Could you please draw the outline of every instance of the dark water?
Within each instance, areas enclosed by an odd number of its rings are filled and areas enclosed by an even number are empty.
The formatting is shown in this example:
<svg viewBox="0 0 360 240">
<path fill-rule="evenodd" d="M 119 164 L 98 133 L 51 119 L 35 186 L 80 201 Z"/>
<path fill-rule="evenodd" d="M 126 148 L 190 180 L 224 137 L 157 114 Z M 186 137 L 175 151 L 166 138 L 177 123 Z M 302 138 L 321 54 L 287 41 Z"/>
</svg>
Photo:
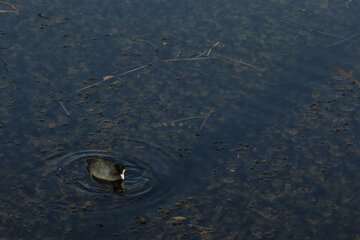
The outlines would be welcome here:
<svg viewBox="0 0 360 240">
<path fill-rule="evenodd" d="M 360 239 L 360 233 L 360 30 L 359 1 L 275 1 L 11 1 L 17 11 L 10 5 L 0 2 L 0 10 L 15 11 L 0 13 L 0 95 L 1 99 L 0 138 L 0 192 L 0 238 L 9 239 L 330 239 Z M 111 186 L 98 183 L 89 177 L 85 163 L 86 157 L 106 156 L 121 162 L 127 167 L 125 184 L 126 190 L 114 192 Z"/>
</svg>

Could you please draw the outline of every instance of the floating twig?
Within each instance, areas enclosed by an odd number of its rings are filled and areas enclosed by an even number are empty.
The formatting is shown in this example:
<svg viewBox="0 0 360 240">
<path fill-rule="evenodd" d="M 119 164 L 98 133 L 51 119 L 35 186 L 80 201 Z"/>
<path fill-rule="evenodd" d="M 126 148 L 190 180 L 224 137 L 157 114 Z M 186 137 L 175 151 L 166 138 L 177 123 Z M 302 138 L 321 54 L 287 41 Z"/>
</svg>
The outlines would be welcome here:
<svg viewBox="0 0 360 240">
<path fill-rule="evenodd" d="M 345 41 L 348 41 L 353 43 L 357 41 L 358 40 L 351 39 L 358 35 L 358 33 L 354 35 L 347 37 L 348 38 L 339 35 L 319 30 L 313 30 L 313 27 L 305 25 L 301 25 L 296 23 L 291 22 L 285 19 L 280 19 L 280 21 L 295 27 L 300 27 L 302 26 L 306 31 L 311 32 L 315 32 L 321 34 L 339 39 L 341 40 L 336 42 L 335 42 L 325 47 L 326 48 L 339 44 Z M 348 45 L 347 49 L 349 47 Z M 351 3 L 351 0 L 350 1 Z"/>
<path fill-rule="evenodd" d="M 148 64 L 144 65 L 141 66 L 130 70 L 119 74 L 116 75 L 118 76 L 122 76 L 127 74 L 133 72 L 140 70 L 150 65 Z"/>
<path fill-rule="evenodd" d="M 326 32 L 322 31 L 318 31 L 316 32 L 324 35 L 329 36 L 340 39 L 344 39 L 344 37 L 336 34 Z M 350 39 L 350 41 L 354 41 L 355 40 Z"/>
<path fill-rule="evenodd" d="M 348 51 L 346 50 L 348 49 L 352 46 L 355 45 L 355 44 L 360 42 L 360 40 L 352 40 L 352 41 L 344 50 L 344 51 Z"/>
<path fill-rule="evenodd" d="M 70 116 L 70 112 L 66 109 L 62 101 L 59 101 L 59 103 L 65 112 L 67 116 Z"/>
<path fill-rule="evenodd" d="M 348 37 L 344 38 L 340 40 L 325 47 L 326 48 L 328 48 L 339 44 L 346 41 L 353 40 L 351 39 L 359 35 L 360 35 L 360 33 L 355 33 L 357 34 L 354 34 Z"/>
<path fill-rule="evenodd" d="M 208 49 L 207 56 L 209 56 L 213 48 L 220 44 L 220 42 L 216 42 L 214 45 L 213 44 L 209 50 Z"/>
<path fill-rule="evenodd" d="M 203 118 L 202 116 L 192 116 L 194 117 L 190 117 L 174 120 L 168 122 L 180 122 L 188 120 L 196 119 Z"/>
<path fill-rule="evenodd" d="M 9 10 L 0 10 L 0 13 L 19 13 L 17 11 Z"/>
<path fill-rule="evenodd" d="M 205 55 L 207 51 L 205 51 L 203 52 L 194 58 L 199 58 L 204 55 Z"/>
<path fill-rule="evenodd" d="M 351 80 L 353 84 L 357 84 L 358 86 L 359 88 L 360 86 L 357 81 L 352 75 L 352 74 L 349 73 L 337 65 L 336 64 L 332 64 L 332 66 L 342 73 L 344 75 Z"/>
<path fill-rule="evenodd" d="M 47 20 L 50 21 L 58 23 L 62 21 L 58 19 L 54 19 L 44 16 L 40 13 L 38 13 L 38 15 L 39 17 Z"/>
<path fill-rule="evenodd" d="M 213 48 L 220 44 L 220 42 L 217 42 L 211 46 L 209 50 L 205 51 L 194 58 L 199 58 L 204 55 L 206 54 L 206 56 L 209 56 Z"/>
<path fill-rule="evenodd" d="M 196 57 L 192 58 L 180 58 L 170 59 L 160 60 L 163 62 L 168 62 L 183 61 L 191 61 L 204 60 L 213 59 L 213 57 L 206 57 L 198 58 L 200 57 Z"/>
<path fill-rule="evenodd" d="M 107 75 L 109 76 L 105 76 L 102 81 L 97 82 L 80 89 L 79 89 L 75 92 L 79 92 L 78 93 L 82 91 L 92 87 L 95 86 L 99 85 L 104 82 L 108 80 L 109 79 L 113 78 L 115 75 Z M 116 76 L 122 76 L 128 74 L 132 72 L 137 71 L 146 67 L 150 65 L 147 64 L 142 66 L 141 66 L 130 70 L 119 74 L 116 74 Z"/>
<path fill-rule="evenodd" d="M 77 93 L 78 91 L 78 93 L 82 91 L 95 86 L 99 85 L 104 81 L 100 81 L 95 83 L 94 83 L 80 89 L 76 90 Z"/>
<path fill-rule="evenodd" d="M 155 49 L 159 49 L 156 45 L 149 41 L 141 39 L 135 39 L 138 41 L 147 43 L 154 47 Z"/>
<path fill-rule="evenodd" d="M 259 68 L 259 67 L 248 63 L 242 60 L 235 59 L 228 57 L 223 57 L 227 59 L 241 64 L 255 68 Z"/>
<path fill-rule="evenodd" d="M 17 8 L 12 4 L 8 2 L 2 1 L 0 1 L 0 3 L 3 3 L 8 5 L 11 6 L 12 10 L 13 8 L 17 14 L 19 13 L 20 9 Z M 7 12 L 12 12 L 14 11 L 2 10 L 0 11 L 4 13 Z"/>
<path fill-rule="evenodd" d="M 212 107 L 209 112 L 207 116 L 205 118 L 200 127 L 198 131 L 198 133 L 201 131 L 204 126 L 206 122 L 210 116 L 214 111 L 214 108 Z"/>
</svg>

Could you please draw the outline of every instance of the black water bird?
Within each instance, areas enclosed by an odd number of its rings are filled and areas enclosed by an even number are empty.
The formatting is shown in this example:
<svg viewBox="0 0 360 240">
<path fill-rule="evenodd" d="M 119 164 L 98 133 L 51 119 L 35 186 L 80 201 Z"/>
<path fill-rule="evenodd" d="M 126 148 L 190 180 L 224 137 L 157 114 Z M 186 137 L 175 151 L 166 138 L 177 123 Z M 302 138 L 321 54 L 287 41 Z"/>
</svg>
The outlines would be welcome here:
<svg viewBox="0 0 360 240">
<path fill-rule="evenodd" d="M 114 182 L 124 181 L 125 179 L 125 170 L 126 172 L 125 166 L 120 163 L 117 162 L 110 158 L 98 157 L 96 158 L 89 158 L 86 160 L 87 166 L 88 172 L 89 170 L 89 175 L 97 180 L 104 181 L 109 183 Z"/>
</svg>

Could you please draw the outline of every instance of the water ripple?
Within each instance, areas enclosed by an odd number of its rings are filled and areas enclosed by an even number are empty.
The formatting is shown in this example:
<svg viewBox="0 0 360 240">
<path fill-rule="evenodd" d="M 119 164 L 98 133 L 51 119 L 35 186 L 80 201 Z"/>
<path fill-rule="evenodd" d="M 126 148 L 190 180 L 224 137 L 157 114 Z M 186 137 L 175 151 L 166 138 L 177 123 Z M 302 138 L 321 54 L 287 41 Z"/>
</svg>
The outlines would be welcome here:
<svg viewBox="0 0 360 240">
<path fill-rule="evenodd" d="M 31 174 L 34 178 L 27 179 L 25 186 L 22 190 L 22 194 L 25 199 L 36 204 L 46 204 L 49 209 L 59 211 L 71 208 L 76 209 L 86 209 L 88 213 L 101 213 L 108 212 L 115 213 L 139 208 L 160 201 L 164 199 L 175 190 L 174 180 L 179 171 L 174 169 L 176 159 L 168 152 L 154 145 L 141 141 L 128 139 L 117 143 L 119 147 L 113 146 L 107 150 L 98 150 L 94 149 L 80 150 L 69 152 L 63 151 L 46 157 L 37 161 L 32 168 L 34 172 Z M 107 157 L 123 164 L 127 168 L 124 184 L 126 188 L 122 191 L 115 190 L 113 185 L 98 182 L 90 177 L 86 165 L 86 158 Z"/>
</svg>

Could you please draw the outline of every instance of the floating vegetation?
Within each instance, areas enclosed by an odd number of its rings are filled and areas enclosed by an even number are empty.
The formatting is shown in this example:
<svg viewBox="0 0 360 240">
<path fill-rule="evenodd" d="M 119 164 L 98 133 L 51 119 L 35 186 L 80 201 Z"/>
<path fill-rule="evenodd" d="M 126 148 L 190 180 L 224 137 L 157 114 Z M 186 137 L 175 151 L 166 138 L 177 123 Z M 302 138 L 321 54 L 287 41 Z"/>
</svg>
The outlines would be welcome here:
<svg viewBox="0 0 360 240">
<path fill-rule="evenodd" d="M 38 13 L 38 15 L 39 17 L 44 19 L 50 21 L 54 22 L 59 23 L 62 21 L 58 19 L 54 19 L 44 16 L 40 13 Z"/>
<path fill-rule="evenodd" d="M 59 101 L 59 103 L 65 112 L 67 116 L 70 116 L 70 113 L 66 108 L 62 101 Z"/>
<path fill-rule="evenodd" d="M 212 45 L 209 49 L 196 57 L 184 58 L 179 58 L 163 59 L 159 61 L 162 62 L 169 62 L 188 61 L 200 61 L 204 60 L 217 59 L 216 57 L 209 57 L 210 53 L 211 53 L 212 49 L 220 44 L 220 42 L 216 42 L 216 43 Z M 126 75 L 133 72 L 138 71 L 154 64 L 155 63 L 148 63 L 150 64 L 143 65 L 139 67 L 135 68 L 119 74 L 111 75 L 104 76 L 102 81 L 97 82 L 89 85 L 85 87 L 78 89 L 79 90 L 75 91 L 79 93 L 87 89 L 92 87 L 97 86 L 110 79 L 114 77 L 118 77 Z M 259 68 L 259 67 L 248 63 L 242 60 L 239 60 L 227 57 L 224 57 L 224 59 L 230 60 L 241 64 L 255 68 Z M 150 44 L 155 47 L 157 47 L 155 45 L 148 41 L 147 40 L 137 39 L 139 41 L 145 42 Z M 206 55 L 206 58 L 201 56 Z"/>
<path fill-rule="evenodd" d="M 332 64 L 333 67 L 335 68 L 345 76 L 351 80 L 353 84 L 356 84 L 360 89 L 360 85 L 356 79 L 349 73 L 337 65 L 336 64 Z"/>
<path fill-rule="evenodd" d="M 32 1 L 0 2 L 1 11 L 20 15 L 0 14 L 0 95 L 2 100 L 0 126 L 0 193 L 1 237 L 5 239 L 117 239 L 332 239 L 358 239 L 359 213 L 355 211 L 359 205 L 359 91 L 358 87 L 360 36 L 356 30 L 359 22 L 358 1 L 262 1 L 216 1 L 206 5 L 201 1 L 147 1 L 133 0 L 112 4 L 92 1 L 67 3 L 52 0 L 50 4 Z M 124 184 L 111 185 L 91 179 L 86 168 L 86 158 L 106 156 L 125 165 L 127 170 Z"/>
<path fill-rule="evenodd" d="M 77 90 L 78 94 L 79 93 L 82 91 L 92 87 L 97 86 L 106 81 L 114 77 L 115 75 L 110 75 L 103 77 L 103 80 L 90 85 L 83 88 Z M 118 77 L 134 72 L 142 69 L 148 66 L 149 65 L 144 65 L 139 67 L 138 67 L 122 73 L 118 74 L 116 74 L 117 78 Z"/>
<path fill-rule="evenodd" d="M 14 8 L 14 11 L 10 10 L 0 10 L 0 13 L 14 13 L 19 14 L 20 10 L 20 9 L 17 8 L 12 4 L 8 2 L 2 1 L 0 1 L 0 3 L 6 4 L 9 5 L 13 10 Z"/>
</svg>

